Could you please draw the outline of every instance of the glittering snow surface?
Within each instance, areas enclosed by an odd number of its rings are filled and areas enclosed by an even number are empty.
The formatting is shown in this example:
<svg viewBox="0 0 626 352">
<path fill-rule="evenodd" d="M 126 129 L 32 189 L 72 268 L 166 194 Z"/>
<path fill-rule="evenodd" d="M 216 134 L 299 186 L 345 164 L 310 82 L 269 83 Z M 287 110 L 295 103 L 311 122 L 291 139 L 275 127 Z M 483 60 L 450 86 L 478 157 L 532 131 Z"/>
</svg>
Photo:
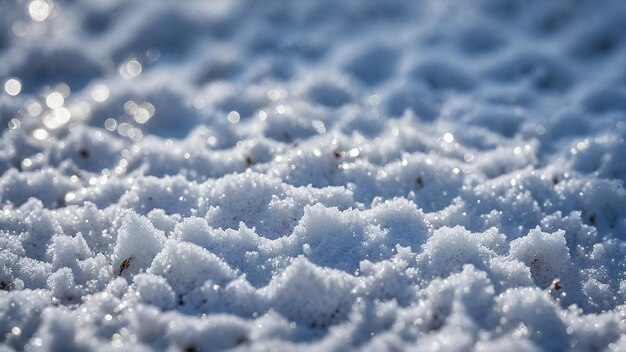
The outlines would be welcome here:
<svg viewBox="0 0 626 352">
<path fill-rule="evenodd" d="M 622 1 L 335 1 L 249 1 L 11 0 L 0 2 L 0 118 L 3 130 L 0 142 L 0 349 L 87 350 L 271 350 L 458 350 L 501 351 L 626 349 L 626 141 L 626 3 Z"/>
</svg>

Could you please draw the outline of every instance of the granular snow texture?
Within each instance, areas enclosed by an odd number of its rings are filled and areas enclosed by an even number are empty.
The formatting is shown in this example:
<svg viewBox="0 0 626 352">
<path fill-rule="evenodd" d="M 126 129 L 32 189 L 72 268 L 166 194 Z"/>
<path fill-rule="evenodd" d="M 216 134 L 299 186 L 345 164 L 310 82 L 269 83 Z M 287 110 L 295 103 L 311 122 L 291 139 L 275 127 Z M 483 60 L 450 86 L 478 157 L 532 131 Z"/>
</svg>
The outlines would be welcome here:
<svg viewBox="0 0 626 352">
<path fill-rule="evenodd" d="M 0 202 L 0 350 L 105 351 L 315 350 L 576 351 L 626 350 L 626 2 L 580 0 L 366 1 L 273 1 L 9 0 L 0 2 Z"/>
</svg>

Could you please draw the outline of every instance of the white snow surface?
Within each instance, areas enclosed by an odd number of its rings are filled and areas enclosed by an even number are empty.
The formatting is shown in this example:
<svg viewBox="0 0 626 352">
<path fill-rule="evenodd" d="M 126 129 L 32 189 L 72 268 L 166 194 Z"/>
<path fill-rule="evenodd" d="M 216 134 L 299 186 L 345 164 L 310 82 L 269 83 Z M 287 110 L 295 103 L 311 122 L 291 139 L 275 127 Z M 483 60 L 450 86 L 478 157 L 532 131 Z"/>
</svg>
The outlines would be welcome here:
<svg viewBox="0 0 626 352">
<path fill-rule="evenodd" d="M 274 1 L 9 0 L 0 2 L 0 205 L 0 350 L 101 351 L 207 351 L 227 349 L 281 351 L 409 350 L 424 351 L 581 351 L 626 350 L 626 1 L 512 0 L 435 1 L 331 0 Z"/>
</svg>

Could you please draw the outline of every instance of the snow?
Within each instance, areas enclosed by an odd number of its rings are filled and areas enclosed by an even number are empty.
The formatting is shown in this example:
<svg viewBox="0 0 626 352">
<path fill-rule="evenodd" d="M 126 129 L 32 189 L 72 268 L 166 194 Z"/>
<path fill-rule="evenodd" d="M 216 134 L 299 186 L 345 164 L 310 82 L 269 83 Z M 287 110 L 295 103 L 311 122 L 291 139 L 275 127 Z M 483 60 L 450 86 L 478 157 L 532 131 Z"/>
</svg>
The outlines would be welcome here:
<svg viewBox="0 0 626 352">
<path fill-rule="evenodd" d="M 130 350 L 135 351 L 290 350 L 599 351 L 626 351 L 626 69 L 626 6 L 623 1 L 454 1 L 267 1 L 229 0 L 176 2 L 128 0 L 15 0 L 0 7 L 0 350 Z"/>
</svg>

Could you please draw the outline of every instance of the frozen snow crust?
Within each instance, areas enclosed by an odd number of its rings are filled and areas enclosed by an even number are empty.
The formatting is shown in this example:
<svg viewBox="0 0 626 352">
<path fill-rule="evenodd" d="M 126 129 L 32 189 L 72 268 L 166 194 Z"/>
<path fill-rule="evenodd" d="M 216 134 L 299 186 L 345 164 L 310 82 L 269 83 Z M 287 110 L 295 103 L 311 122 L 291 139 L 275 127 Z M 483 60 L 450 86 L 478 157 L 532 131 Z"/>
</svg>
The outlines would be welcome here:
<svg viewBox="0 0 626 352">
<path fill-rule="evenodd" d="M 622 1 L 261 1 L 56 1 L 43 22 L 32 21 L 27 0 L 0 3 L 0 77 L 20 79 L 21 91 L 15 96 L 1 93 L 0 190 L 0 350 L 35 349 L 65 351 L 94 350 L 316 350 L 577 351 L 626 350 L 626 143 L 626 4 Z"/>
</svg>

